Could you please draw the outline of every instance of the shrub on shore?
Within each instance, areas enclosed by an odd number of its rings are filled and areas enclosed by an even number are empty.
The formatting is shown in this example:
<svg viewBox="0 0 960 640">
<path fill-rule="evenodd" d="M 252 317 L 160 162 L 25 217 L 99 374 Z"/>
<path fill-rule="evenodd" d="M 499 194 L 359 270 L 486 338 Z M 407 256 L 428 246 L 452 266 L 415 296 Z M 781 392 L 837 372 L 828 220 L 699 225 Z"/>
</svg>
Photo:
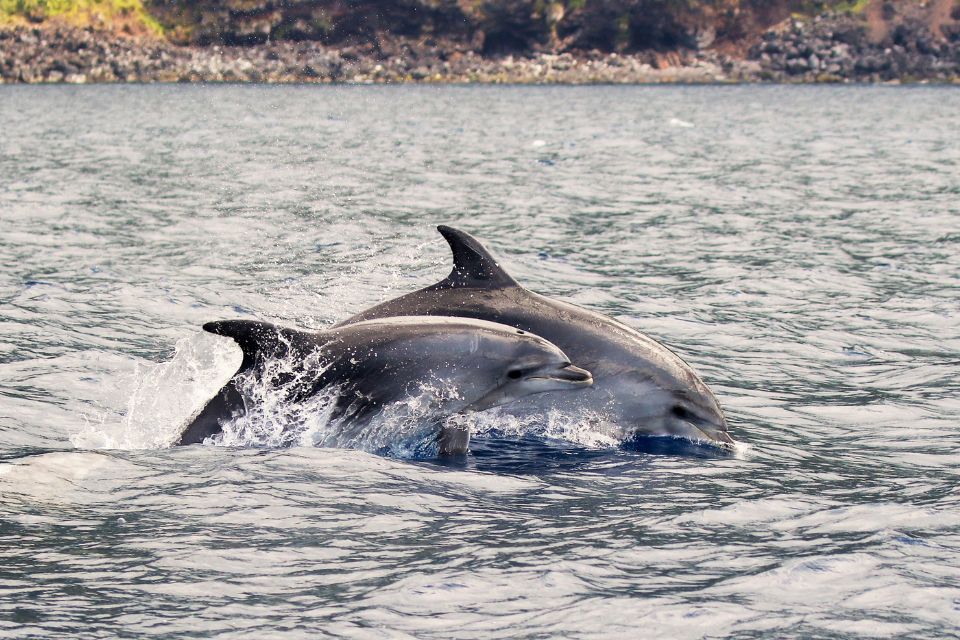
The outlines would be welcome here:
<svg viewBox="0 0 960 640">
<path fill-rule="evenodd" d="M 150 34 L 158 36 L 163 35 L 163 29 L 159 22 L 146 10 L 141 0 L 0 0 L 0 24 L 12 25 L 30 23 L 57 23 L 71 26 L 104 28 L 134 35 Z"/>
</svg>

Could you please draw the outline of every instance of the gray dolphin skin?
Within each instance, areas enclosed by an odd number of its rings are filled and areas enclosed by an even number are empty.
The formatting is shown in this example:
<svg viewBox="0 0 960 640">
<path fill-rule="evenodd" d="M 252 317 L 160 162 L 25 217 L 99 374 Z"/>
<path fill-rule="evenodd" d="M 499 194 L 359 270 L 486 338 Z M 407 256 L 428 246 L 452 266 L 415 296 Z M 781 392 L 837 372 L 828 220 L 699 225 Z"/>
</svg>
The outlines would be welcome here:
<svg viewBox="0 0 960 640">
<path fill-rule="evenodd" d="M 252 375 L 263 384 L 279 389 L 285 402 L 299 402 L 333 388 L 336 394 L 330 420 L 341 420 L 353 429 L 368 422 L 389 405 L 407 400 L 425 385 L 443 383 L 456 391 L 448 397 L 438 397 L 435 412 L 440 454 L 466 452 L 470 433 L 464 429 L 439 427 L 441 418 L 463 411 L 479 411 L 508 403 L 530 394 L 580 389 L 593 384 L 590 372 L 574 366 L 559 348 L 537 335 L 484 320 L 416 316 L 373 320 L 320 332 L 304 332 L 246 319 L 205 323 L 205 331 L 232 338 L 242 348 L 243 360 L 237 373 L 188 425 L 177 444 L 195 444 L 221 432 L 224 421 L 243 415 L 245 404 L 240 383 Z M 289 365 L 279 374 L 265 375 L 270 365 L 281 361 Z"/>
<path fill-rule="evenodd" d="M 554 408 L 573 415 L 587 411 L 602 418 L 608 433 L 622 442 L 636 435 L 671 435 L 723 445 L 733 444 L 724 415 L 715 396 L 688 364 L 659 342 L 623 324 L 594 311 L 539 295 L 520 286 L 476 239 L 464 232 L 441 224 L 438 229 L 452 249 L 454 268 L 448 277 L 434 285 L 378 305 L 356 315 L 337 326 L 383 317 L 407 315 L 456 316 L 492 321 L 537 334 L 557 345 L 576 363 L 593 373 L 594 385 L 572 393 L 545 393 L 509 405 L 502 410 L 511 413 L 541 412 Z"/>
</svg>

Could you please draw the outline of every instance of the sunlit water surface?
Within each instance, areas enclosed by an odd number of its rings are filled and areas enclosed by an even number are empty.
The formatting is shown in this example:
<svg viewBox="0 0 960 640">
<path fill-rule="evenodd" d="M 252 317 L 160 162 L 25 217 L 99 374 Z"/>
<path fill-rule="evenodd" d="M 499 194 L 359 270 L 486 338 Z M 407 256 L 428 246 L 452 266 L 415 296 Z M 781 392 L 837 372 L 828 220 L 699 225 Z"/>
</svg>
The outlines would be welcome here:
<svg viewBox="0 0 960 640">
<path fill-rule="evenodd" d="M 625 88 L 129 87 L 0 87 L 0 635 L 22 637 L 451 638 L 946 637 L 960 627 L 960 94 L 952 89 L 715 87 Z M 228 378 L 240 357 L 229 344 L 198 329 L 207 320 L 240 317 L 316 329 L 446 275 L 450 259 L 435 224 L 450 223 L 477 234 L 531 289 L 610 314 L 669 344 L 698 370 L 720 397 L 741 447 L 734 455 L 652 441 L 631 450 L 609 446 L 572 422 L 520 426 L 489 420 L 462 461 L 415 461 L 332 448 L 168 447 L 182 422 Z"/>
</svg>

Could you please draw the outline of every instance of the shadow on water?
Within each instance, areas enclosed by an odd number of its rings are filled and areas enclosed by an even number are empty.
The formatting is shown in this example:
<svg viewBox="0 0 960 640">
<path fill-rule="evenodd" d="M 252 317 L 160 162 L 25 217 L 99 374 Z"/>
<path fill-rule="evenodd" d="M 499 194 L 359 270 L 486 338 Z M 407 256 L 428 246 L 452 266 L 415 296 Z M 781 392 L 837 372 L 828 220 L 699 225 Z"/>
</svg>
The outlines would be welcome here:
<svg viewBox="0 0 960 640">
<path fill-rule="evenodd" d="M 667 456 L 677 456 L 707 459 L 722 459 L 734 457 L 733 451 L 707 443 L 696 442 L 669 436 L 647 436 L 637 435 L 621 444 L 620 449 L 628 452 Z"/>
<path fill-rule="evenodd" d="M 422 464 L 460 470 L 471 470 L 510 474 L 537 474 L 567 471 L 610 473 L 624 466 L 634 469 L 652 461 L 651 456 L 666 457 L 689 457 L 705 459 L 718 459 L 732 456 L 732 452 L 710 445 L 697 443 L 670 437 L 637 436 L 617 448 L 598 449 L 585 447 L 571 443 L 534 436 L 527 436 L 520 438 L 488 437 L 473 438 L 468 455 L 445 456 L 430 460 L 420 460 Z"/>
</svg>

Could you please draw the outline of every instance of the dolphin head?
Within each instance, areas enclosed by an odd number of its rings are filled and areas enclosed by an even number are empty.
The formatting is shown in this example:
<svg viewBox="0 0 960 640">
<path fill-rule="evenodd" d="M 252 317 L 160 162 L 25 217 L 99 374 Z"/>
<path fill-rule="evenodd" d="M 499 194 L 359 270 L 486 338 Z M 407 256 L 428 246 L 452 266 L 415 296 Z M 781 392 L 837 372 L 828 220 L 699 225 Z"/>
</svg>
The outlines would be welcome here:
<svg viewBox="0 0 960 640">
<path fill-rule="evenodd" d="M 357 334 L 365 346 L 361 351 L 371 353 L 363 358 L 350 351 L 353 375 L 363 366 L 376 374 L 370 377 L 382 397 L 412 389 L 410 382 L 438 383 L 455 393 L 442 394 L 442 412 L 449 414 L 465 411 L 480 411 L 505 404 L 529 395 L 550 391 L 573 390 L 589 387 L 593 382 L 591 373 L 574 365 L 560 348 L 540 336 L 502 324 L 478 319 L 430 316 L 404 316 L 359 322 L 332 330 L 337 335 Z M 377 336 L 375 349 L 368 349 L 372 335 Z M 376 366 L 367 366 L 366 359 L 377 362 Z"/>
<path fill-rule="evenodd" d="M 726 420 L 716 399 L 707 389 L 705 393 L 691 393 L 689 389 L 671 393 L 669 399 L 669 407 L 665 412 L 663 420 L 664 429 L 668 434 L 680 436 L 693 440 L 706 440 L 723 445 L 733 445 L 734 441 L 729 434 Z"/>
<path fill-rule="evenodd" d="M 536 335 L 522 330 L 507 328 L 508 336 L 499 336 L 497 349 L 486 349 L 487 361 L 485 365 L 495 382 L 488 392 L 468 406 L 468 410 L 479 411 L 503 405 L 526 396 L 549 391 L 572 390 L 588 387 L 593 384 L 593 377 L 589 371 L 573 365 L 565 353 L 552 343 Z"/>
<path fill-rule="evenodd" d="M 715 396 L 691 369 L 680 361 L 684 366 L 654 367 L 640 371 L 633 371 L 618 377 L 616 384 L 620 389 L 617 395 L 620 400 L 618 422 L 627 431 L 626 435 L 670 435 L 697 441 L 705 441 L 724 446 L 733 445 L 734 441 L 729 434 L 726 419 Z"/>
</svg>

